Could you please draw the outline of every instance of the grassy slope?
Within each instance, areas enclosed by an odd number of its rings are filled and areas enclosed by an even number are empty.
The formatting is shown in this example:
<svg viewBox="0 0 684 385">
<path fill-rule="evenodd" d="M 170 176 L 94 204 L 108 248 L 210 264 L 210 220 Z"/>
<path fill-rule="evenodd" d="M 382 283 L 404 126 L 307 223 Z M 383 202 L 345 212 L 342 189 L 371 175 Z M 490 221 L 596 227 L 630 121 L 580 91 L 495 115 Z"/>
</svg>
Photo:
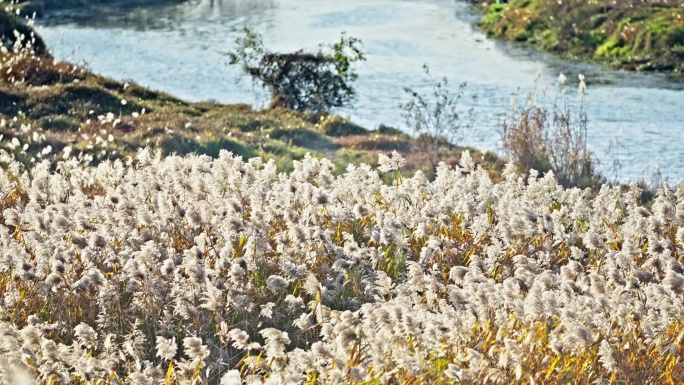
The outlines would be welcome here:
<svg viewBox="0 0 684 385">
<path fill-rule="evenodd" d="M 257 156 L 274 159 L 282 171 L 290 169 L 294 160 L 303 158 L 307 152 L 315 156 L 325 156 L 332 160 L 340 172 L 349 163 L 376 163 L 378 154 L 397 150 L 407 157 L 409 174 L 418 169 L 429 170 L 429 160 L 419 151 L 417 142 L 409 136 L 392 129 L 370 131 L 352 124 L 337 116 L 316 116 L 283 109 L 256 111 L 246 105 L 224 105 L 213 103 L 188 103 L 161 92 L 152 91 L 134 84 L 129 85 L 96 75 L 68 63 L 56 63 L 48 57 L 38 58 L 29 56 L 13 64 L 12 73 L 0 72 L 0 118 L 5 124 L 0 124 L 0 148 L 11 150 L 18 159 L 26 163 L 39 159 L 39 153 L 49 145 L 52 150 L 49 156 L 54 161 L 61 159 L 64 148 L 70 145 L 73 155 L 92 155 L 95 163 L 108 159 L 124 158 L 135 154 L 139 148 L 147 146 L 161 148 L 165 153 L 217 155 L 222 148 L 247 158 Z M 502 165 L 495 155 L 471 151 L 475 160 L 483 164 L 496 176 Z M 452 163 L 458 162 L 462 148 L 444 145 L 442 158 Z M 11 138 L 18 138 L 21 146 L 11 149 Z M 0 55 L 0 61 L 7 69 L 9 57 Z M 29 147 L 23 152 L 24 143 Z"/>
<path fill-rule="evenodd" d="M 588 58 L 608 63 L 616 67 L 633 70 L 659 70 L 684 73 L 684 0 L 631 0 L 614 2 L 610 0 L 587 1 L 583 0 L 512 0 L 507 4 L 500 5 L 493 1 L 477 0 L 478 5 L 486 13 L 479 23 L 490 36 L 513 41 L 526 42 L 541 49 L 575 57 Z"/>
</svg>

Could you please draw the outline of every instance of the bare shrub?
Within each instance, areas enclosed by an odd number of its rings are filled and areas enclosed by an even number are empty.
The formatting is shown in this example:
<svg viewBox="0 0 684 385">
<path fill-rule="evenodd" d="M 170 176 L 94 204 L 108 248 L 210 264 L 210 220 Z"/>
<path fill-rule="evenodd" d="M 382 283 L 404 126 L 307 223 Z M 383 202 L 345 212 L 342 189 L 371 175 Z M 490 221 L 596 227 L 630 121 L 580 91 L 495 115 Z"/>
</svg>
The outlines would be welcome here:
<svg viewBox="0 0 684 385">
<path fill-rule="evenodd" d="M 548 106 L 543 102 L 539 102 L 537 88 L 528 94 L 526 106 L 519 108 L 515 103 L 511 111 L 507 112 L 499 125 L 503 150 L 508 157 L 523 171 L 534 169 L 543 173 L 552 171 L 560 184 L 566 187 L 574 186 L 583 187 L 595 186 L 605 181 L 596 169 L 596 160 L 592 152 L 587 149 L 587 117 L 583 94 L 586 87 L 582 79 L 580 85 L 581 103 L 577 106 L 571 105 L 566 97 L 558 99 Z M 544 90 L 541 97 L 545 96 Z"/>
<path fill-rule="evenodd" d="M 423 69 L 431 84 L 431 92 L 427 94 L 422 94 L 410 88 L 404 88 L 405 92 L 411 96 L 411 100 L 401 106 L 405 122 L 408 127 L 417 138 L 417 142 L 421 151 L 427 155 L 433 169 L 437 166 L 441 158 L 440 150 L 454 143 L 462 138 L 462 131 L 466 128 L 471 126 L 473 121 L 472 109 L 464 110 L 459 106 L 467 83 L 461 83 L 456 92 L 450 90 L 448 81 L 445 77 L 438 80 L 433 79 L 430 75 L 429 67 L 424 64 Z"/>
</svg>

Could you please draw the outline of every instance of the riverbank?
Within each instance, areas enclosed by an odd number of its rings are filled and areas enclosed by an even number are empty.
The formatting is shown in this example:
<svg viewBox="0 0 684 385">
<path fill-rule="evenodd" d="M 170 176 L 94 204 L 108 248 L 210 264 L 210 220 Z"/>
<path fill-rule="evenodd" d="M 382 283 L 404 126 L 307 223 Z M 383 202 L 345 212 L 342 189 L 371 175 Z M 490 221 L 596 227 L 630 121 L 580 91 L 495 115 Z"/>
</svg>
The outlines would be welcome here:
<svg viewBox="0 0 684 385">
<path fill-rule="evenodd" d="M 256 156 L 274 160 L 281 171 L 291 170 L 293 160 L 302 159 L 308 153 L 318 157 L 326 157 L 335 163 L 337 171 L 342 172 L 349 163 L 376 163 L 379 154 L 398 150 L 407 160 L 407 176 L 421 169 L 428 175 L 432 175 L 432 164 L 416 139 L 397 130 L 385 127 L 372 131 L 353 124 L 338 116 L 301 113 L 285 109 L 256 110 L 245 104 L 189 103 L 165 93 L 151 90 L 132 83 L 119 82 L 93 73 L 69 63 L 57 62 L 49 56 L 10 52 L 0 55 L 3 70 L 0 79 L 0 147 L 14 154 L 15 158 L 28 166 L 47 158 L 53 163 L 71 157 L 96 164 L 106 160 L 124 159 L 134 156 L 139 149 L 146 147 L 159 148 L 165 154 L 204 154 L 216 157 L 222 148 L 248 159 Z M 470 149 L 475 161 L 481 164 L 496 178 L 504 164 L 495 154 Z M 459 161 L 463 148 L 442 142 L 439 157 L 452 165 Z"/>
<path fill-rule="evenodd" d="M 485 14 L 479 23 L 489 36 L 506 40 L 525 43 L 535 48 L 568 57 L 601 62 L 625 70 L 673 72 L 679 79 L 684 71 L 684 1 L 655 0 L 631 2 L 616 2 L 605 0 L 590 2 L 582 0 L 511 0 L 507 5 L 485 0 L 476 0 L 476 6 Z"/>
</svg>

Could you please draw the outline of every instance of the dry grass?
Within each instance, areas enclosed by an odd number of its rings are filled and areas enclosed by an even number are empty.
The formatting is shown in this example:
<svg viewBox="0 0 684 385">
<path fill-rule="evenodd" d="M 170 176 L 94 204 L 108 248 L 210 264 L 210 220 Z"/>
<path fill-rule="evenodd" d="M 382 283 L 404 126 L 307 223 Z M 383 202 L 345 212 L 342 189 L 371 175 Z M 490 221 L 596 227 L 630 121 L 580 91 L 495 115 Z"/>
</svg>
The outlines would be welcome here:
<svg viewBox="0 0 684 385">
<path fill-rule="evenodd" d="M 17 180 L 12 171 L 2 171 L 2 177 L 15 183 L 0 199 L 0 222 L 9 230 L 2 240 L 20 261 L 0 268 L 0 297 L 7 299 L 0 315 L 6 341 L 20 341 L 28 353 L 20 364 L 44 383 L 80 384 L 87 380 L 76 361 L 82 360 L 98 368 L 89 379 L 97 384 L 135 384 L 140 370 L 129 354 L 148 362 L 144 375 L 167 384 L 218 384 L 221 375 L 232 368 L 247 381 L 279 381 L 280 370 L 312 352 L 317 342 L 333 353 L 307 362 L 306 370 L 295 374 L 308 384 L 518 384 L 601 383 L 678 384 L 684 382 L 684 331 L 680 315 L 683 284 L 681 260 L 682 238 L 674 219 L 681 215 L 681 191 L 661 190 L 652 214 L 635 204 L 633 192 L 606 189 L 593 199 L 559 187 L 551 178 L 530 179 L 527 185 L 514 173 L 496 185 L 464 158 L 462 167 L 443 169 L 439 180 L 427 184 L 420 175 L 411 180 L 398 174 L 390 186 L 381 184 L 376 174 L 358 186 L 351 185 L 361 174 L 348 173 L 336 180 L 329 178 L 323 161 L 308 158 L 298 170 L 279 180 L 257 165 L 224 157 L 219 160 L 163 158 L 147 163 L 143 155 L 119 177 L 107 180 L 122 165 L 113 163 L 97 168 L 76 166 L 68 175 L 32 169 L 30 179 Z M 294 195 L 289 207 L 271 206 L 270 199 L 278 200 L 293 187 L 301 191 L 314 186 L 326 192 L 328 199 L 312 200 Z M 268 349 L 260 331 L 272 327 L 288 334 L 284 360 Z M 190 361 L 179 343 L 189 336 L 198 336 L 211 354 L 205 361 Z M 281 291 L 271 292 L 269 278 L 294 273 L 283 268 L 285 262 L 300 264 L 312 278 L 290 277 Z M 82 324 L 97 328 L 98 346 L 84 350 L 74 329 Z M 212 218 L 191 220 L 197 194 L 204 194 L 214 206 Z M 226 302 L 245 295 L 249 306 L 209 306 L 208 290 L 220 290 Z M 235 347 L 224 332 L 240 328 L 261 346 L 250 348 Z M 169 360 L 157 356 L 156 337 L 176 338 L 179 349 Z M 390 279 L 393 288 L 378 298 L 367 278 L 381 273 Z M 69 198 L 60 202 L 60 183 L 46 183 L 49 201 L 41 201 L 38 180 L 68 181 Z M 308 234 L 285 218 L 308 215 L 322 233 Z M 145 191 L 178 198 L 164 215 Z M 335 280 L 333 265 L 350 253 L 360 259 Z M 643 235 L 630 221 L 651 217 L 663 222 Z M 53 341 L 70 354 L 55 359 L 36 342 Z M 628 271 L 614 270 L 616 253 L 633 253 Z M 294 313 L 284 300 L 289 293 L 310 305 Z M 548 295 L 565 300 L 539 310 L 533 304 Z M 300 312 L 312 318 L 311 327 L 301 329 L 293 324 Z M 591 231 L 601 234 L 597 245 L 575 241 Z M 567 225 L 548 232 L 543 224 L 550 216 Z M 647 293 L 672 300 L 670 309 L 651 302 Z M 54 257 L 38 239 L 47 240 L 64 252 Z M 430 215 L 431 209 L 447 206 L 449 217 Z M 261 316 L 260 307 L 273 303 L 273 315 Z M 130 229 L 99 219 L 103 212 Z M 178 262 L 171 275 L 165 271 L 165 260 Z M 632 310 L 623 318 L 614 315 L 620 305 Z M 345 349 L 341 331 L 355 332 Z M 53 220 L 35 220 L 40 212 L 52 213 Z M 348 218 L 336 223 L 333 214 L 347 211 Z M 191 313 L 176 313 L 183 303 L 193 307 Z M 207 272 L 202 281 L 196 278 L 197 265 Z M 0 359 L 16 355 L 0 347 Z M 50 270 L 61 279 L 55 283 L 46 277 Z M 582 348 L 572 348 L 579 337 L 586 338 Z M 344 383 L 331 376 L 337 369 L 343 374 Z M 573 247 L 588 256 L 578 262 Z M 267 199 L 255 198 L 258 191 L 274 195 Z M 91 270 L 99 271 L 101 278 L 86 278 Z M 306 170 L 320 170 L 305 182 Z M 661 251 L 650 243 L 668 241 Z M 401 225 L 381 219 L 394 215 Z M 31 333 L 34 327 L 45 328 L 35 337 Z M 634 239 L 631 252 L 623 239 Z M 364 195 L 363 209 L 353 208 Z M 236 210 L 226 219 L 222 209 Z M 162 224 L 165 214 L 176 219 Z M 258 235 L 249 229 L 268 228 Z M 49 359 L 59 367 L 50 372 Z M 217 179 L 211 170 L 227 174 Z M 315 291 L 306 281 L 316 279 Z M 649 262 L 657 254 L 663 262 Z M 662 310 L 664 319 L 651 314 Z M 337 333 L 323 340 L 322 333 Z M 186 290 L 196 294 L 183 299 Z M 386 237 L 372 235 L 379 229 Z M 337 247 L 344 256 L 332 254 Z"/>
<path fill-rule="evenodd" d="M 582 100 L 579 105 L 571 106 L 566 99 L 555 102 L 549 106 L 537 101 L 536 89 L 528 96 L 525 107 L 515 106 L 507 113 L 499 124 L 503 150 L 522 172 L 533 169 L 543 173 L 552 171 L 560 184 L 566 187 L 597 187 L 606 180 L 596 171 L 596 159 L 587 147 L 587 120 L 586 111 Z"/>
</svg>

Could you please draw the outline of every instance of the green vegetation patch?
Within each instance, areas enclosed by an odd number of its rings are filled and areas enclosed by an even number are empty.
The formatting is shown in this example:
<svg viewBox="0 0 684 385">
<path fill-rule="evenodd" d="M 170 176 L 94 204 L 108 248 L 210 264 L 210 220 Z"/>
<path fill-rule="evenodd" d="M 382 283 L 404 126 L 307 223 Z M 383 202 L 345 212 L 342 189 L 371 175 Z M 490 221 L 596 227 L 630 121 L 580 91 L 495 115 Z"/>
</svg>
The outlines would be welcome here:
<svg viewBox="0 0 684 385">
<path fill-rule="evenodd" d="M 681 1 L 615 2 L 604 0 L 588 2 L 583 0 L 569 0 L 560 2 L 553 0 L 526 0 L 512 1 L 508 4 L 489 4 L 483 0 L 478 0 L 479 8 L 485 13 L 479 23 L 489 36 L 528 44 L 543 50 L 555 52 L 567 57 L 577 57 L 604 62 L 619 68 L 635 70 L 656 70 L 680 73 L 684 70 L 684 5 Z"/>
</svg>

